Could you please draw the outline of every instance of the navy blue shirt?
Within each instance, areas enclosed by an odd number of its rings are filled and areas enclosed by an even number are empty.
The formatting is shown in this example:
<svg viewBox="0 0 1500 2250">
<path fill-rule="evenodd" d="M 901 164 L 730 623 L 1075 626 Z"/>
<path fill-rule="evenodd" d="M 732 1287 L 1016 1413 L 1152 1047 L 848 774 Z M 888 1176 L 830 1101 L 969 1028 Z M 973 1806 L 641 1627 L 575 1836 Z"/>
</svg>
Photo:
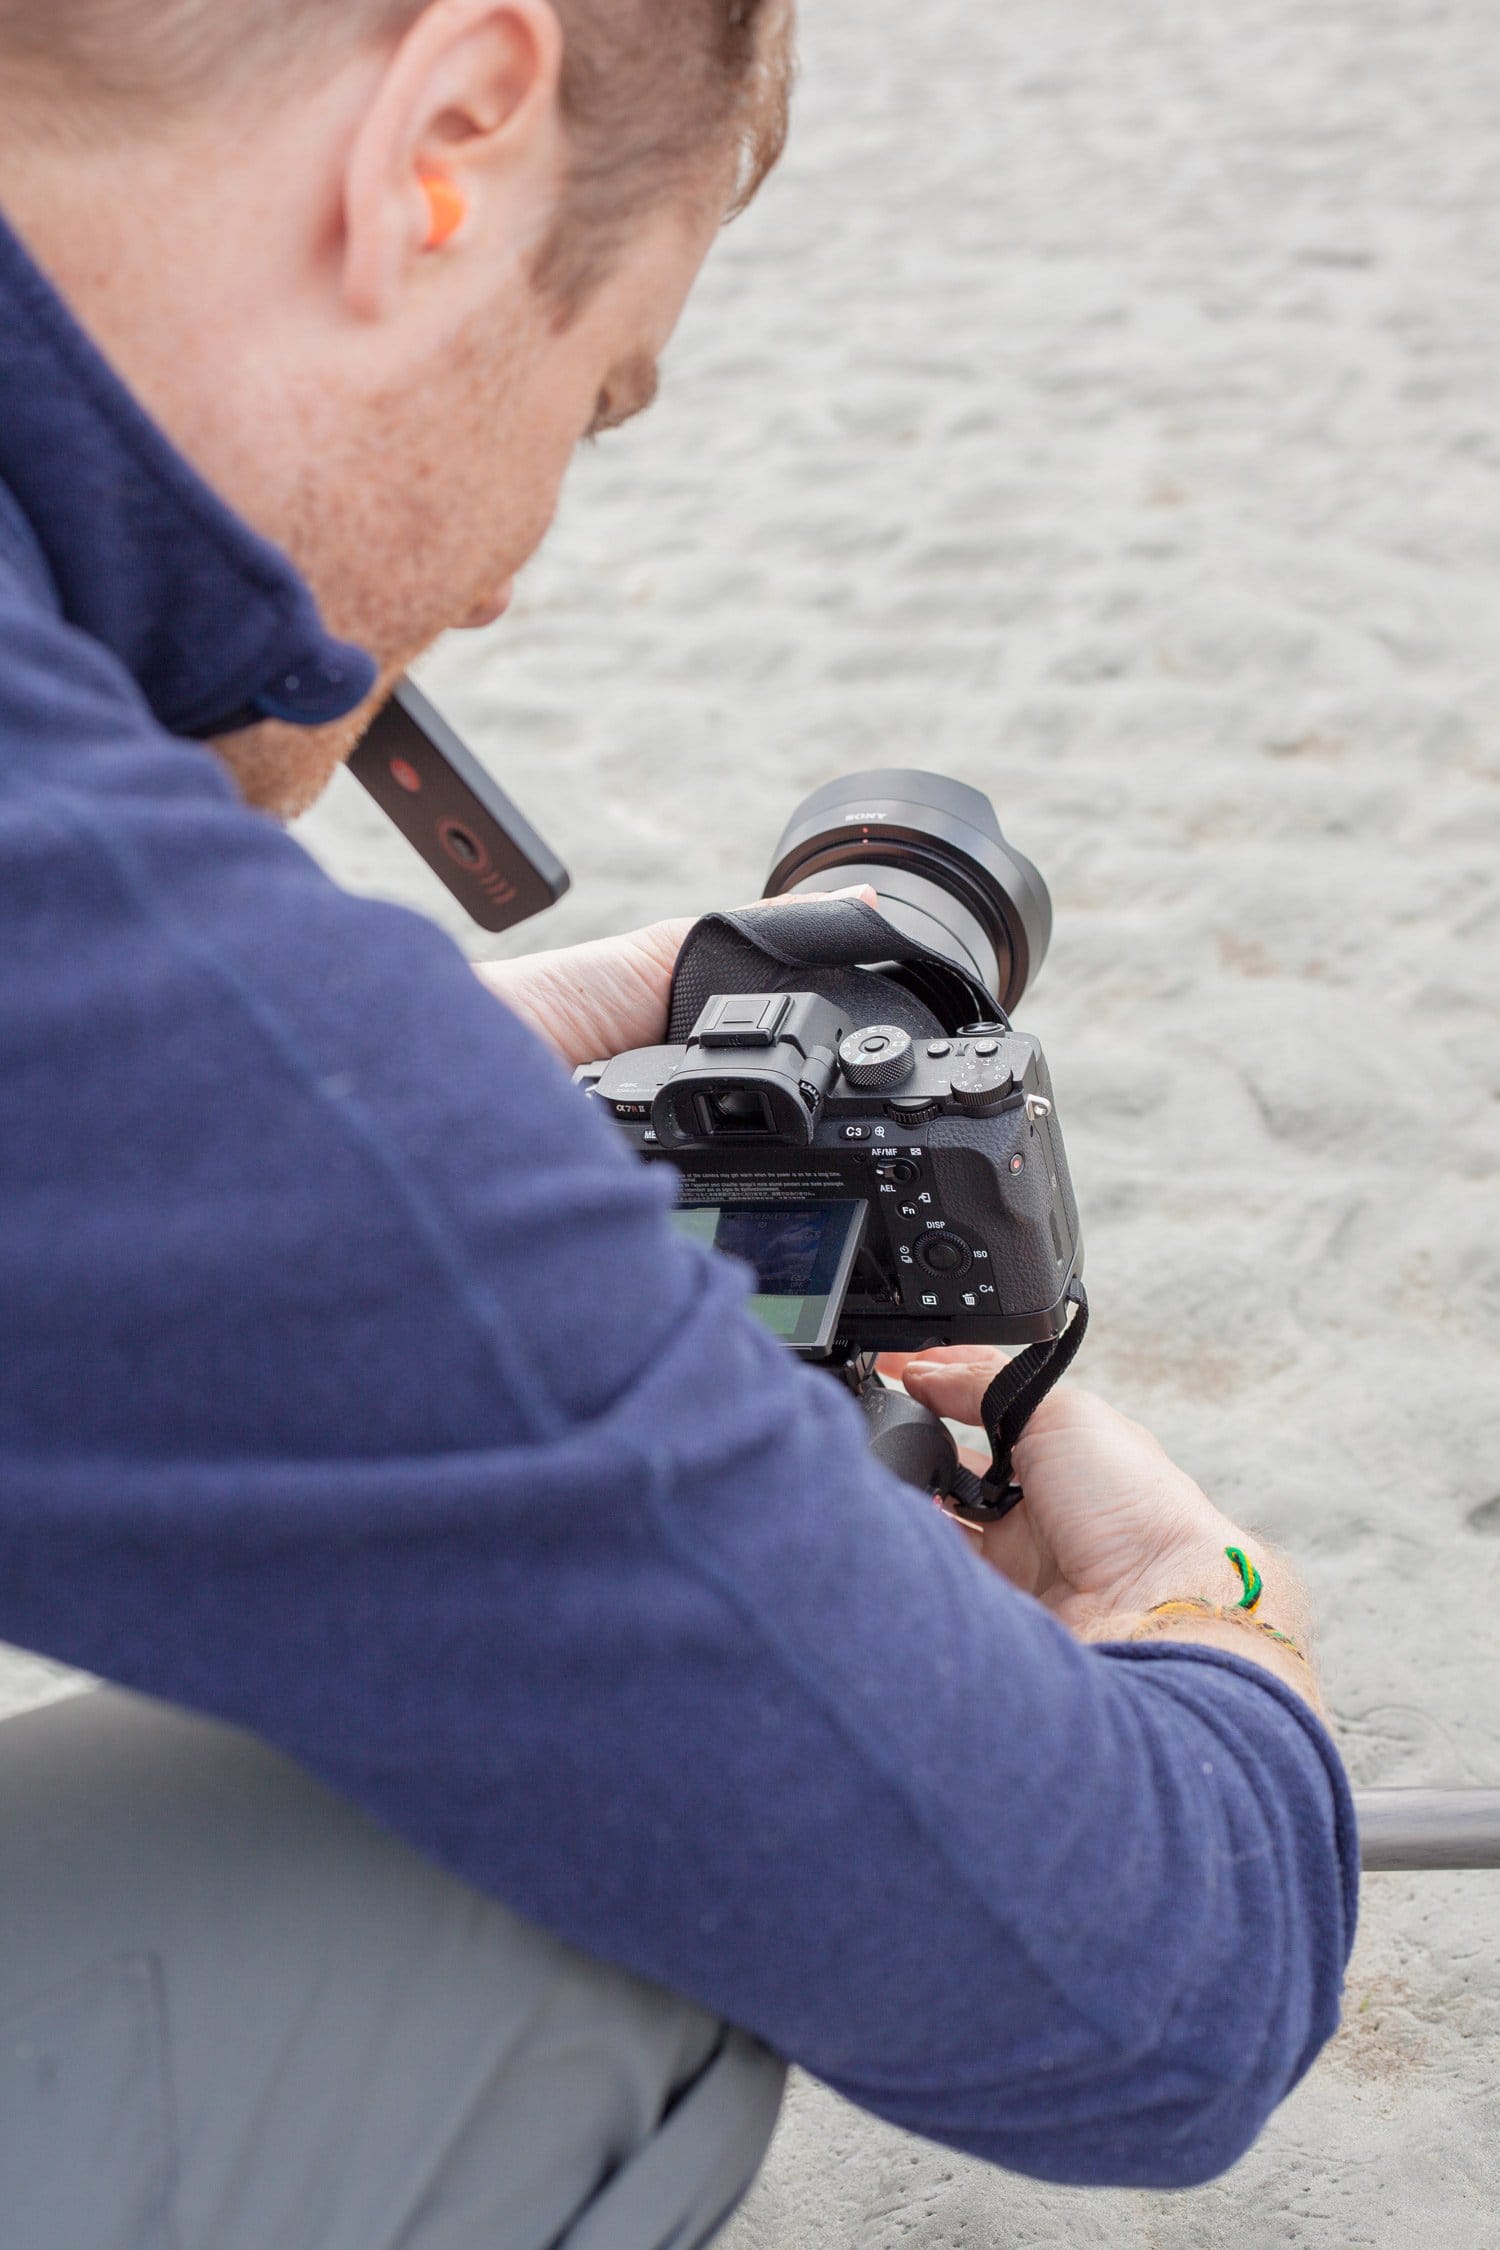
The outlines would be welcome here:
<svg viewBox="0 0 1500 2250">
<path fill-rule="evenodd" d="M 292 567 L 226 511 L 142 414 L 10 235 L 0 237 L 0 1635 L 257 1732 L 441 1863 L 582 1947 L 689 1994 L 896 2123 L 1061 2182 L 1193 2183 L 1234 2159 L 1332 2032 L 1355 1913 L 1355 1836 L 1339 1760 L 1311 1712 L 1260 1669 L 1211 1650 L 1155 1644 L 1089 1650 L 979 1562 L 939 1514 L 872 1464 L 848 1398 L 774 1344 L 747 1313 L 740 1270 L 674 1236 L 666 1180 L 633 1162 L 536 1038 L 482 990 L 455 947 L 416 915 L 344 896 L 276 824 L 245 806 L 201 734 L 257 710 L 312 722 L 347 711 L 369 688 L 369 661 L 328 637 Z"/>
</svg>

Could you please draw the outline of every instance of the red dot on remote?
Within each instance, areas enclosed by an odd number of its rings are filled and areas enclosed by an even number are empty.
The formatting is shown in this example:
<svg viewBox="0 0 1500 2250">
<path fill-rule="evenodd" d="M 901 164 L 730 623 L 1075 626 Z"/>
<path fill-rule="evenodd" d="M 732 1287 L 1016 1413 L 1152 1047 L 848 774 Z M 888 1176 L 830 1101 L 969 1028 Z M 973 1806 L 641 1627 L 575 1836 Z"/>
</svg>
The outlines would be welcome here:
<svg viewBox="0 0 1500 2250">
<path fill-rule="evenodd" d="M 421 777 L 416 768 L 404 758 L 396 757 L 389 760 L 389 770 L 396 783 L 405 791 L 412 794 L 420 792 L 422 785 Z"/>
</svg>

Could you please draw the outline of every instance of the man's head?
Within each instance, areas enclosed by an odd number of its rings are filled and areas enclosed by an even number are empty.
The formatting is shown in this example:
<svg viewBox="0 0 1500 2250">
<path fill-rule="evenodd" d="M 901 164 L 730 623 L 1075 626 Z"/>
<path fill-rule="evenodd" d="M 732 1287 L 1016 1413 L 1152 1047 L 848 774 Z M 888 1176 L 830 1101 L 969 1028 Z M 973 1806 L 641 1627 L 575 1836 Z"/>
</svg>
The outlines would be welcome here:
<svg viewBox="0 0 1500 2250">
<path fill-rule="evenodd" d="M 0 0 L 0 201 L 148 409 L 232 504 L 294 555 L 333 625 L 396 671 L 447 625 L 492 615 L 545 532 L 577 440 L 648 403 L 658 360 L 714 233 L 775 160 L 784 130 L 791 14 L 784 0 L 195 0 Z M 250 794 L 285 810 L 317 793 L 335 754 L 279 729 L 228 746 Z M 463 208 L 457 233 L 434 248 L 424 178 L 436 177 Z"/>
</svg>

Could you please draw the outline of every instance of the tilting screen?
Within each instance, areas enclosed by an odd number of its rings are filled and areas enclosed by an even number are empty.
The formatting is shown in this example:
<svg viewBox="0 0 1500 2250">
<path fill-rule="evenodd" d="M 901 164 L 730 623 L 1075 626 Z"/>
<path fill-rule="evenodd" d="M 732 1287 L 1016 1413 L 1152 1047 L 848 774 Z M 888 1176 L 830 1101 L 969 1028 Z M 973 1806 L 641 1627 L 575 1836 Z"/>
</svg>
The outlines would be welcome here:
<svg viewBox="0 0 1500 2250">
<path fill-rule="evenodd" d="M 673 1216 L 682 1233 L 751 1266 L 758 1282 L 751 1309 L 776 1336 L 797 1350 L 816 1354 L 826 1352 L 833 1339 L 859 1242 L 865 1206 L 858 1200 L 787 1204 L 728 1203 L 680 1208 Z"/>
</svg>

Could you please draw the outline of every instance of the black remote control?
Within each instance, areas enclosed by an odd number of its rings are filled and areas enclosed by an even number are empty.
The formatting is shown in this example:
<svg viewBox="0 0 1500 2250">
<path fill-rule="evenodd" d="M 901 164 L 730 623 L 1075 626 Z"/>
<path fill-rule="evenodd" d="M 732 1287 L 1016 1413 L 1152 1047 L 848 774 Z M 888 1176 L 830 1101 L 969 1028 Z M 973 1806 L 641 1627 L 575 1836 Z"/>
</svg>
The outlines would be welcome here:
<svg viewBox="0 0 1500 2250">
<path fill-rule="evenodd" d="M 478 925 L 492 933 L 508 930 L 552 906 L 571 887 L 568 870 L 414 683 L 404 677 L 348 761 L 350 771 Z"/>
</svg>

